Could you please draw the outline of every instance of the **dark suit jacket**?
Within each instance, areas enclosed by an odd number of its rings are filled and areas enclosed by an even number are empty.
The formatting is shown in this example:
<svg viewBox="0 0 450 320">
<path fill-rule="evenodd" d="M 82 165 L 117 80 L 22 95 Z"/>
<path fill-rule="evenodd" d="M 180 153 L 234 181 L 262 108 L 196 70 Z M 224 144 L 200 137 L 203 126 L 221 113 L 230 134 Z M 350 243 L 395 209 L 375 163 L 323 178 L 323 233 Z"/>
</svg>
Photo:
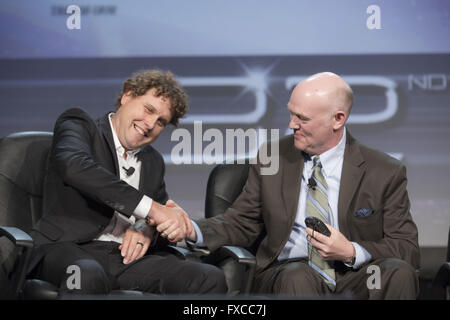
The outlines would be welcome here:
<svg viewBox="0 0 450 320">
<path fill-rule="evenodd" d="M 339 230 L 350 240 L 359 243 L 372 255 L 372 259 L 395 257 L 405 260 L 415 268 L 419 268 L 418 230 L 410 215 L 410 204 L 406 188 L 407 182 L 405 166 L 395 159 L 383 153 L 359 144 L 347 131 L 347 137 L 341 179 L 338 207 Z M 234 203 L 223 215 L 197 221 L 209 249 L 214 250 L 223 245 L 251 246 L 258 238 L 263 238 L 256 252 L 258 272 L 275 261 L 288 240 L 296 217 L 304 159 L 301 153 L 294 145 L 292 135 L 271 144 L 278 144 L 280 156 L 279 172 L 274 175 L 260 175 L 260 164 L 250 165 L 249 176 L 241 194 Z M 373 214 L 366 216 L 355 216 L 356 212 L 362 208 L 374 210 Z"/>
<path fill-rule="evenodd" d="M 142 163 L 139 190 L 137 190 L 120 179 L 119 174 L 118 162 L 111 129 L 107 114 L 94 122 L 82 109 L 70 109 L 65 112 L 57 119 L 54 129 L 54 137 L 49 159 L 48 170 L 45 177 L 43 203 L 43 216 L 33 229 L 33 235 L 36 245 L 66 241 L 81 243 L 89 241 L 100 235 L 109 223 L 115 210 L 127 216 L 131 216 L 144 194 L 161 203 L 165 203 L 168 198 L 165 187 L 164 178 L 165 167 L 162 156 L 151 146 L 144 147 L 138 154 Z"/>
</svg>

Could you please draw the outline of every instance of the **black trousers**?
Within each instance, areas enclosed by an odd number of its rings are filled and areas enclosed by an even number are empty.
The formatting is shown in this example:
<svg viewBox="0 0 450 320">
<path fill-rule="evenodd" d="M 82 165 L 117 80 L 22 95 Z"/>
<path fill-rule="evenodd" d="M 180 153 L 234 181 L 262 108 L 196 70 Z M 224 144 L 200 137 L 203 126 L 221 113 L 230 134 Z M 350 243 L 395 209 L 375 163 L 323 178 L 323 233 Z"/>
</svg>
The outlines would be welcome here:
<svg viewBox="0 0 450 320">
<path fill-rule="evenodd" d="M 279 261 L 274 263 L 266 269 L 256 274 L 253 291 L 259 293 L 263 293 L 310 298 L 326 295 L 337 294 L 354 299 L 416 299 L 419 292 L 419 283 L 417 274 L 413 267 L 401 259 L 391 258 L 385 258 L 370 262 L 357 270 L 352 270 L 345 268 L 336 269 L 336 286 L 334 290 L 330 289 L 318 272 L 309 266 L 306 259 L 298 259 Z"/>
<path fill-rule="evenodd" d="M 185 294 L 226 293 L 227 289 L 224 275 L 221 269 L 214 266 L 180 259 L 173 255 L 147 254 L 141 258 L 127 265 L 123 264 L 123 258 L 118 248 L 119 244 L 115 242 L 93 241 L 80 245 L 69 242 L 53 244 L 47 249 L 45 254 L 32 273 L 33 277 L 47 281 L 59 287 L 61 294 L 69 293 L 82 294 L 107 294 L 112 290 L 135 290 L 158 294 Z"/>
</svg>

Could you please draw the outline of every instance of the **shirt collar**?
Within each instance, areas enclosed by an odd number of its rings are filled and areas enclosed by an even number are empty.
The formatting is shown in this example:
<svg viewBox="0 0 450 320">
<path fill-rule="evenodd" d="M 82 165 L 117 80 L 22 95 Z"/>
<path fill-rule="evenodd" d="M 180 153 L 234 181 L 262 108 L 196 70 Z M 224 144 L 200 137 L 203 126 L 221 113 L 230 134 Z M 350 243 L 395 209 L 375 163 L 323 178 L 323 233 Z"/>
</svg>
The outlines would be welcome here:
<svg viewBox="0 0 450 320">
<path fill-rule="evenodd" d="M 115 113 L 113 112 L 112 112 L 108 114 L 108 117 L 112 133 L 114 142 L 115 149 L 119 156 L 123 157 L 123 155 L 125 152 L 125 150 L 121 144 L 116 133 L 112 123 L 112 117 L 113 117 Z M 137 153 L 140 152 L 141 148 L 140 148 L 128 151 L 127 152 L 127 156 L 133 157 L 136 156 Z"/>
<path fill-rule="evenodd" d="M 338 144 L 320 155 L 320 161 L 322 165 L 325 175 L 330 176 L 335 168 L 336 168 L 339 161 L 342 161 L 344 155 L 346 142 L 346 129 L 344 126 L 344 131 L 342 136 Z"/>
</svg>

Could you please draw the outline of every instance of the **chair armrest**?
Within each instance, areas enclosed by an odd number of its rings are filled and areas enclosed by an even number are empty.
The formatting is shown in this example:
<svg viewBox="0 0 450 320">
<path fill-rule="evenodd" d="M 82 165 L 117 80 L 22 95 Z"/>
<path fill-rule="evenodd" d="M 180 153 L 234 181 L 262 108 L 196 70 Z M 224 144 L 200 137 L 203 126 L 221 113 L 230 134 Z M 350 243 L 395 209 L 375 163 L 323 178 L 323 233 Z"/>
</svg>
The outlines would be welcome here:
<svg viewBox="0 0 450 320">
<path fill-rule="evenodd" d="M 450 262 L 445 262 L 440 268 L 437 273 L 433 281 L 433 286 L 437 286 L 445 288 L 445 287 L 450 285 Z"/>
<path fill-rule="evenodd" d="M 27 248 L 31 248 L 35 245 L 33 240 L 28 234 L 21 230 L 17 228 L 13 227 L 6 227 L 0 226 L 0 236 L 5 236 L 17 246 L 25 247 Z"/>
<path fill-rule="evenodd" d="M 256 267 L 256 259 L 254 255 L 247 250 L 241 247 L 233 246 L 223 246 L 206 256 L 202 257 L 204 262 L 215 265 L 219 263 L 225 259 L 230 258 L 246 267 L 246 281 L 244 281 L 245 285 L 243 291 L 244 294 L 249 294 L 251 290 L 253 282 L 254 275 Z"/>
<path fill-rule="evenodd" d="M 21 230 L 17 228 L 13 227 L 8 227 L 0 226 L 0 237 L 4 236 L 8 238 L 13 244 L 14 242 L 15 247 L 20 249 L 22 249 L 18 251 L 18 256 L 16 256 L 15 267 L 12 271 L 10 279 L 11 279 L 11 292 L 14 296 L 14 298 L 18 297 L 21 293 L 22 289 L 25 279 L 29 262 L 33 251 L 34 245 L 34 241 L 28 234 Z"/>
<path fill-rule="evenodd" d="M 244 264 L 250 266 L 248 267 L 256 266 L 256 259 L 254 255 L 247 250 L 241 247 L 233 246 L 223 246 L 218 249 L 203 257 L 205 262 L 209 263 L 214 264 L 222 260 L 227 258 L 231 258 L 239 263 Z"/>
<path fill-rule="evenodd" d="M 256 266 L 256 259 L 254 255 L 244 248 L 233 246 L 224 246 L 218 249 L 219 250 L 223 252 L 221 253 L 225 256 L 233 258 L 233 259 L 242 264 L 245 264 L 251 266 Z"/>
<path fill-rule="evenodd" d="M 187 249 L 181 247 L 169 245 L 164 250 L 175 255 L 180 258 L 185 259 L 186 259 L 189 254 L 191 254 L 191 251 Z"/>
<path fill-rule="evenodd" d="M 192 261 L 201 262 L 200 257 L 200 253 L 181 247 L 172 245 L 168 245 L 159 251 L 157 253 L 165 255 L 166 254 L 172 254 L 176 256 L 178 258 L 184 260 L 188 260 Z"/>
</svg>

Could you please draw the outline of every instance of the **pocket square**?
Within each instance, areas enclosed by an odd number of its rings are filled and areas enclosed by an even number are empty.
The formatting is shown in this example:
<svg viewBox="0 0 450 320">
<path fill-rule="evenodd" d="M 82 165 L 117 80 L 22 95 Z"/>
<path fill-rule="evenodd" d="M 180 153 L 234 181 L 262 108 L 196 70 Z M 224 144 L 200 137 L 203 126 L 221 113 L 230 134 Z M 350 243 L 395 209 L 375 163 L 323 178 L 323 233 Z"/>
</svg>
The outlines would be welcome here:
<svg viewBox="0 0 450 320">
<path fill-rule="evenodd" d="M 356 217 L 365 217 L 369 216 L 374 213 L 374 210 L 372 209 L 362 208 L 358 210 L 354 213 L 355 218 Z"/>
</svg>

